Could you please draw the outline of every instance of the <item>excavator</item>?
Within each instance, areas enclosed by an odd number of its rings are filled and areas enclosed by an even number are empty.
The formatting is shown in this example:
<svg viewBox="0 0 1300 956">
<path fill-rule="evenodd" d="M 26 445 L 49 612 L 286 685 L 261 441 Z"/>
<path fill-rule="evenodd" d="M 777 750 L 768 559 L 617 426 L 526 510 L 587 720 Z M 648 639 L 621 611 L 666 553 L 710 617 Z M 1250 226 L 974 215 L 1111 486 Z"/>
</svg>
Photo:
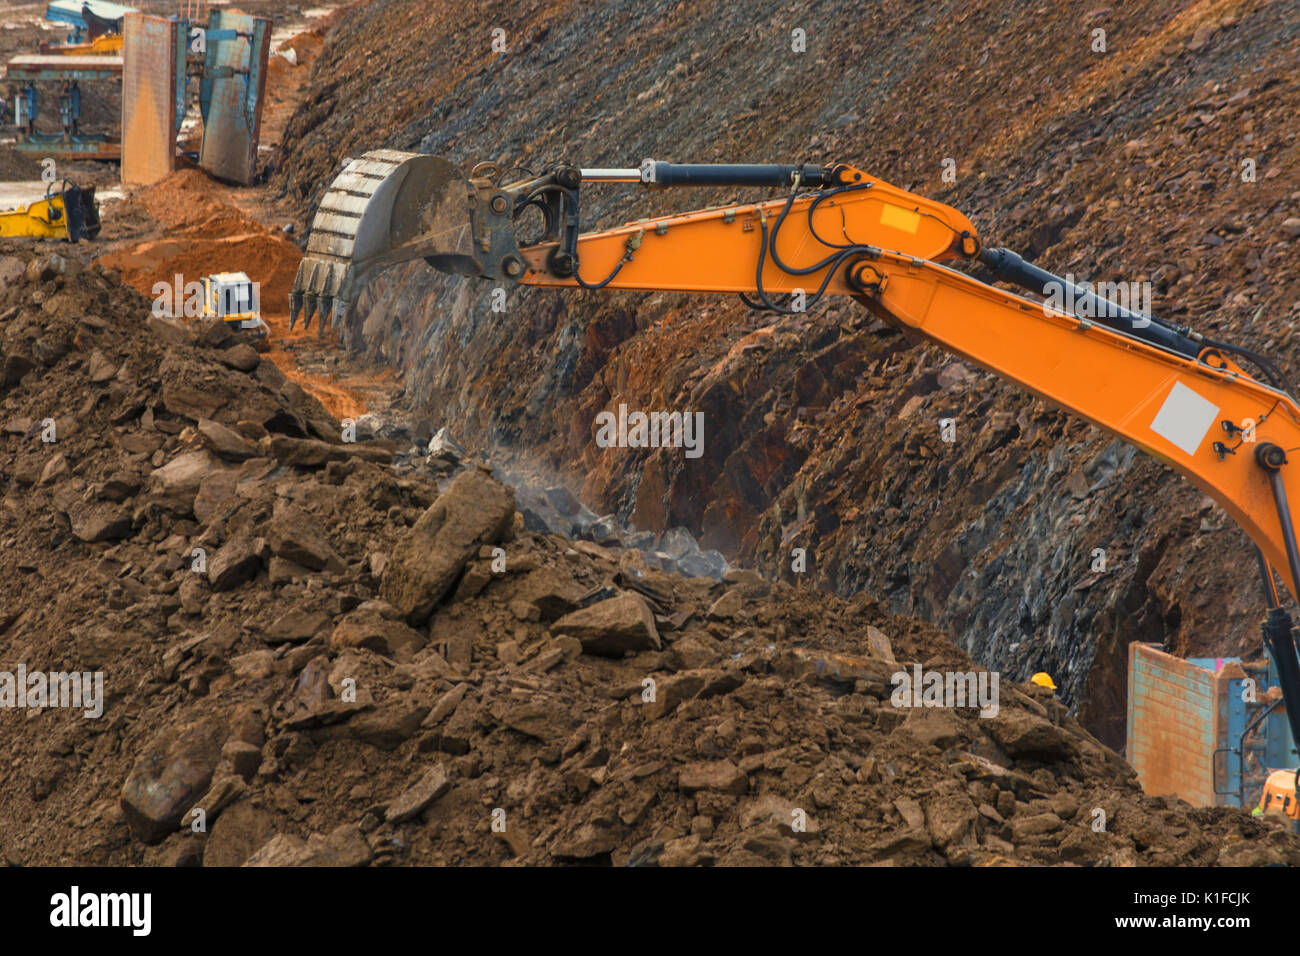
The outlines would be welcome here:
<svg viewBox="0 0 1300 956">
<path fill-rule="evenodd" d="M 1123 439 L 1176 470 L 1220 504 L 1255 544 L 1266 609 L 1262 632 L 1275 664 L 1293 740 L 1300 741 L 1300 670 L 1294 625 L 1276 584 L 1275 567 L 1293 598 L 1300 598 L 1300 549 L 1289 500 L 1300 495 L 1300 420 L 1300 409 L 1284 374 L 1269 357 L 1118 304 L 1027 261 L 1010 249 L 986 245 L 965 215 L 947 205 L 903 190 L 848 164 L 677 164 L 647 159 L 635 168 L 585 168 L 562 163 L 539 173 L 479 162 L 468 175 L 445 157 L 378 149 L 346 163 L 321 200 L 290 297 L 291 322 L 341 323 L 367 281 L 381 270 L 416 259 L 447 273 L 539 287 L 735 294 L 750 307 L 784 314 L 805 310 L 825 295 L 850 296 L 884 321 L 973 363 Z M 778 190 L 777 197 L 634 221 L 613 228 L 579 231 L 583 189 L 610 184 L 650 190 L 697 186 Z M 977 265 L 1030 295 L 1005 290 L 962 270 Z M 1287 770 L 1287 777 L 1291 809 L 1300 801 L 1300 771 Z"/>
</svg>

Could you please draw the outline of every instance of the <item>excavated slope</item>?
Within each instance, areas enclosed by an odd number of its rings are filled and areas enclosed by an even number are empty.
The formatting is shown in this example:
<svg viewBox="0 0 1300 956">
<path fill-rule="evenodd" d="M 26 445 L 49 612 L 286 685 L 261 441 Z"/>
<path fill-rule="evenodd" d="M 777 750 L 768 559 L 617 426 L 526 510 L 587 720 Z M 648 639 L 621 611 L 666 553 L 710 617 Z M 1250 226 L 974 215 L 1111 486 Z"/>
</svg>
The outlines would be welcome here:
<svg viewBox="0 0 1300 956">
<path fill-rule="evenodd" d="M 310 92 L 291 124 L 278 184 L 308 210 L 345 158 L 381 146 L 441 153 L 462 163 L 634 165 L 646 156 L 678 162 L 844 160 L 965 210 L 991 244 L 1006 244 L 1056 271 L 1100 281 L 1152 281 L 1155 313 L 1251 345 L 1294 367 L 1292 324 L 1300 313 L 1295 111 L 1300 102 L 1300 4 L 1293 0 L 1142 0 L 1106 8 L 1085 0 L 1040 5 L 970 2 L 795 3 L 778 9 L 754 2 L 457 4 L 378 0 L 353 8 L 326 42 Z M 683 524 L 710 546 L 792 580 L 790 549 L 807 549 L 810 579 L 845 596 L 867 592 L 948 632 L 981 663 L 1020 677 L 1048 669 L 1084 722 L 1113 746 L 1123 745 L 1126 644 L 1153 640 L 1180 654 L 1233 655 L 1258 648 L 1259 590 L 1247 541 L 1219 509 L 1166 468 L 986 374 L 874 324 L 852 304 L 828 302 L 797 318 L 770 318 L 713 296 L 512 291 L 505 315 L 491 311 L 488 285 L 437 276 L 421 263 L 390 272 L 352 315 L 346 340 L 405 370 L 408 402 L 471 443 L 500 455 L 524 455 L 563 474 L 591 506 L 656 531 Z M 708 433 L 704 456 L 601 450 L 592 442 L 595 413 L 618 406 L 706 411 Z M 648 198 L 595 187 L 585 191 L 584 221 L 593 224 L 742 197 L 740 193 L 673 191 Z M 957 419 L 956 443 L 939 442 L 938 419 Z M 808 52 L 791 52 L 793 30 L 805 31 Z M 506 53 L 490 49 L 494 29 L 505 30 Z M 1105 550 L 1106 571 L 1094 572 L 1095 549 Z M 957 181 L 941 176 L 951 158 Z"/>
</svg>

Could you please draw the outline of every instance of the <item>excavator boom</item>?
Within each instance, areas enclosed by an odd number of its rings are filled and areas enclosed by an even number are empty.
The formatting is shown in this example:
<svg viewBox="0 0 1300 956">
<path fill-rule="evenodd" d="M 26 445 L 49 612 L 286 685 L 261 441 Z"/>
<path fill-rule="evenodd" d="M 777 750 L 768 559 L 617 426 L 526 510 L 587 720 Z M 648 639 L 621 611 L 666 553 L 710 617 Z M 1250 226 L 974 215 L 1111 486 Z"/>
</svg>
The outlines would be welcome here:
<svg viewBox="0 0 1300 956">
<path fill-rule="evenodd" d="M 647 161 L 638 168 L 581 170 L 570 165 L 504 182 L 495 164 L 481 164 L 465 179 L 445 159 L 384 151 L 349 164 L 324 199 L 290 304 L 294 319 L 302 306 L 339 317 L 367 277 L 393 263 L 420 258 L 445 271 L 544 287 L 734 293 L 754 307 L 780 312 L 801 311 L 825 294 L 850 295 L 885 320 L 934 343 L 1121 437 L 1180 472 L 1224 507 L 1258 547 L 1270 617 L 1264 632 L 1274 652 L 1295 738 L 1300 740 L 1300 674 L 1288 616 L 1280 609 L 1271 568 L 1278 567 L 1293 595 L 1300 598 L 1300 554 L 1288 501 L 1300 498 L 1300 468 L 1287 457 L 1300 451 L 1300 409 L 1271 360 L 1105 299 L 1024 261 L 1009 250 L 985 247 L 967 217 L 946 205 L 909 193 L 848 165 L 677 165 Z M 784 187 L 786 197 L 643 220 L 585 234 L 578 232 L 580 187 L 585 183 L 635 183 L 650 189 L 679 186 Z M 1042 302 L 983 282 L 952 266 L 980 261 L 998 278 L 1048 298 Z M 520 221 L 535 208 L 545 229 L 532 241 L 520 243 Z M 356 179 L 373 166 L 377 175 L 367 206 Z M 357 226 L 352 244 L 337 236 L 344 211 Z M 1236 362 L 1239 358 L 1259 368 L 1253 376 Z M 328 257 L 314 252 L 331 243 Z"/>
</svg>

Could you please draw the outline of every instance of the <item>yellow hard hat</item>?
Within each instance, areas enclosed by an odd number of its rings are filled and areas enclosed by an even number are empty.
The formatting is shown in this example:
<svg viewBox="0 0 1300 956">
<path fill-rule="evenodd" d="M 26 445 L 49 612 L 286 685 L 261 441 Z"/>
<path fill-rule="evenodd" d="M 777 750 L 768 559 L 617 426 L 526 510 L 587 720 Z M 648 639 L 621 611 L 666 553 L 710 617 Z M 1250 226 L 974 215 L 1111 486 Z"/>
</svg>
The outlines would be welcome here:
<svg viewBox="0 0 1300 956">
<path fill-rule="evenodd" d="M 1032 683 L 1042 686 L 1054 691 L 1058 688 L 1046 672 L 1038 672 L 1033 675 L 1031 679 Z"/>
</svg>

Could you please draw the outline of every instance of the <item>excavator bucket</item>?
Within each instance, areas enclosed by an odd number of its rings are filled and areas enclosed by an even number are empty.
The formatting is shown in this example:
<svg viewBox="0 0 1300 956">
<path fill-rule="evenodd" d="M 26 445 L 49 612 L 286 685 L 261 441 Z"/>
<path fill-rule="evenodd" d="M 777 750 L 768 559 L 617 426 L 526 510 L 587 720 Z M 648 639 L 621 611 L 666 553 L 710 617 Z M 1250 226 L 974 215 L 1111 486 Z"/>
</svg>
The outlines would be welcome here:
<svg viewBox="0 0 1300 956">
<path fill-rule="evenodd" d="M 290 297 L 290 329 L 295 325 L 301 310 L 307 329 L 314 314 L 320 313 L 319 335 L 328 323 L 339 324 L 371 274 L 398 263 L 422 257 L 441 271 L 473 275 L 480 271 L 473 246 L 472 212 L 475 202 L 476 189 L 457 167 L 441 157 L 378 149 L 348 162 L 326 192 L 314 218 L 306 253 L 299 266 Z"/>
</svg>

